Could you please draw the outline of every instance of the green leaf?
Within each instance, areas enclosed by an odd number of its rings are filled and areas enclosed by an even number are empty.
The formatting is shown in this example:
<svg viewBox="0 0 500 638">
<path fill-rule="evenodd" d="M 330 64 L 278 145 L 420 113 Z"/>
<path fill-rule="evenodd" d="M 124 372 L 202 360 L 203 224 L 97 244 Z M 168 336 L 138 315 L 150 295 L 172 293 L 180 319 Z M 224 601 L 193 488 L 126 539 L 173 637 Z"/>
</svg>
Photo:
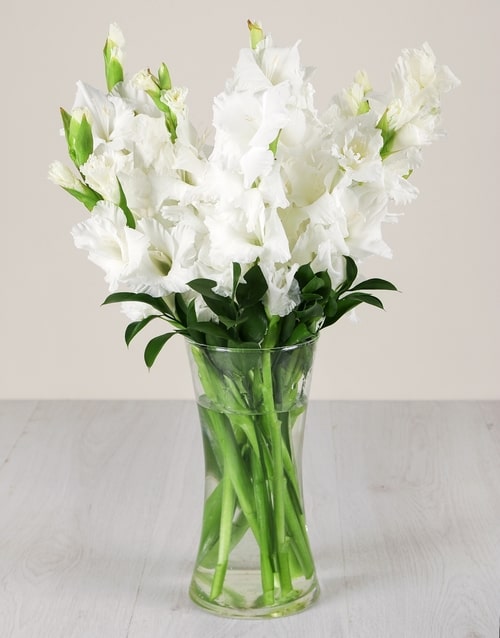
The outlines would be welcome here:
<svg viewBox="0 0 500 638">
<path fill-rule="evenodd" d="M 386 110 L 383 115 L 378 122 L 377 127 L 381 132 L 383 140 L 383 146 L 380 152 L 381 158 L 384 159 L 391 153 L 391 149 L 396 133 L 396 131 L 390 128 L 388 118 L 388 111 Z"/>
<path fill-rule="evenodd" d="M 228 319 L 230 324 L 237 319 L 237 315 L 233 300 L 229 297 L 225 297 L 214 292 L 213 289 L 216 285 L 216 282 L 212 280 L 200 278 L 187 283 L 191 288 L 202 295 L 203 299 L 209 308 L 221 319 Z"/>
<path fill-rule="evenodd" d="M 375 296 L 365 293 L 356 292 L 345 296 L 338 301 L 337 311 L 333 317 L 328 316 L 325 322 L 324 327 L 331 325 L 336 322 L 347 313 L 362 303 L 367 303 L 380 309 L 384 309 L 382 302 Z"/>
<path fill-rule="evenodd" d="M 291 335 L 295 326 L 296 320 L 295 316 L 293 312 L 281 318 L 279 324 L 279 338 L 278 345 L 283 345 L 287 342 Z"/>
<path fill-rule="evenodd" d="M 197 322 L 196 308 L 195 301 L 196 300 L 192 299 L 189 304 L 187 308 L 186 315 L 186 325 L 189 327 Z"/>
<path fill-rule="evenodd" d="M 343 292 L 346 290 L 348 290 L 357 277 L 358 271 L 355 261 L 349 256 L 344 256 L 346 263 L 346 277 L 344 281 L 341 286 L 337 289 L 339 293 Z"/>
<path fill-rule="evenodd" d="M 386 290 L 397 291 L 397 288 L 390 282 L 386 280 L 378 278 L 371 278 L 358 284 L 349 290 L 351 291 L 362 290 Z"/>
<path fill-rule="evenodd" d="M 333 318 L 335 315 L 337 311 L 338 307 L 338 302 L 336 296 L 332 293 L 329 297 L 327 302 L 325 306 L 325 316 L 328 320 L 328 318 Z"/>
<path fill-rule="evenodd" d="M 159 110 L 164 113 L 168 110 L 168 106 L 161 101 L 161 93 L 159 90 L 153 91 L 155 90 L 147 90 L 146 92 L 150 97 L 158 109 Z"/>
<path fill-rule="evenodd" d="M 189 325 L 188 330 L 192 330 L 221 339 L 225 340 L 229 340 L 229 334 L 225 328 L 221 325 L 211 321 L 204 321 L 200 322 L 194 322 Z"/>
<path fill-rule="evenodd" d="M 176 332 L 170 332 L 158 336 L 152 339 L 147 345 L 144 352 L 144 359 L 146 364 L 148 368 L 151 368 L 161 350 L 168 340 L 176 334 Z"/>
<path fill-rule="evenodd" d="M 359 115 L 364 114 L 370 111 L 370 106 L 368 100 L 367 101 L 366 99 L 361 102 L 360 102 L 357 113 Z"/>
<path fill-rule="evenodd" d="M 323 281 L 319 276 L 315 276 L 306 283 L 302 289 L 302 293 L 305 294 L 312 293 L 321 289 L 324 285 Z"/>
<path fill-rule="evenodd" d="M 377 307 L 380 309 L 384 309 L 382 301 L 376 297 L 370 294 L 357 292 L 352 295 L 348 295 L 351 297 L 354 297 L 362 303 L 366 303 L 373 306 Z M 342 301 L 341 299 L 339 303 Z"/>
<path fill-rule="evenodd" d="M 309 283 L 309 281 L 315 277 L 315 273 L 314 272 L 309 264 L 306 264 L 299 267 L 295 275 L 295 278 L 297 281 L 301 290 Z"/>
<path fill-rule="evenodd" d="M 172 312 L 166 302 L 160 297 L 154 297 L 145 293 L 123 292 L 119 292 L 110 294 L 101 305 L 107 305 L 112 303 L 133 302 L 138 302 L 147 304 L 151 306 L 167 317 L 173 318 Z"/>
<path fill-rule="evenodd" d="M 241 274 L 241 266 L 238 262 L 233 262 L 232 266 L 233 268 L 233 278 L 232 297 L 233 301 L 235 299 L 237 286 L 239 285 L 239 282 Z"/>
<path fill-rule="evenodd" d="M 305 341 L 314 335 L 314 333 L 310 332 L 306 325 L 302 323 L 296 325 L 290 337 L 287 341 L 286 345 L 293 345 Z"/>
<path fill-rule="evenodd" d="M 322 279 L 325 289 L 329 292 L 327 293 L 329 294 L 332 288 L 332 284 L 331 279 L 327 271 L 322 271 L 315 274 L 319 277 Z"/>
<path fill-rule="evenodd" d="M 296 316 L 303 322 L 308 321 L 312 319 L 316 319 L 324 316 L 324 311 L 323 306 L 317 303 L 312 304 L 312 305 L 301 310 L 296 310 Z"/>
<path fill-rule="evenodd" d="M 218 300 L 211 297 L 203 297 L 205 302 L 210 309 L 216 314 L 220 321 L 229 325 L 233 325 L 237 318 L 237 313 L 233 301 L 228 297 L 219 296 Z"/>
<path fill-rule="evenodd" d="M 198 278 L 187 283 L 187 285 L 200 294 L 205 298 L 212 298 L 217 299 L 221 296 L 211 290 L 217 285 L 217 282 L 213 280 L 202 278 Z"/>
<path fill-rule="evenodd" d="M 163 317 L 160 315 L 150 315 L 143 319 L 129 324 L 125 331 L 125 342 L 128 347 L 133 338 L 146 326 L 154 319 Z"/>
<path fill-rule="evenodd" d="M 274 157 L 276 157 L 277 150 L 278 144 L 282 129 L 280 129 L 276 137 L 269 145 L 269 149 L 273 154 Z"/>
<path fill-rule="evenodd" d="M 258 263 L 250 268 L 244 276 L 245 283 L 241 283 L 237 286 L 236 293 L 236 299 L 240 306 L 244 308 L 255 305 L 257 303 L 262 299 L 268 288 L 267 283 L 260 267 Z"/>
<path fill-rule="evenodd" d="M 119 185 L 120 200 L 118 205 L 124 214 L 126 218 L 126 222 L 128 227 L 135 229 L 136 227 L 136 223 L 135 218 L 132 212 L 128 207 L 126 197 L 121 184 L 117 177 L 118 187 Z"/>
<path fill-rule="evenodd" d="M 183 296 L 181 293 L 175 293 L 174 297 L 175 309 L 175 313 L 179 320 L 182 325 L 187 326 L 187 313 L 188 309 Z"/>
<path fill-rule="evenodd" d="M 88 187 L 82 183 L 82 185 L 84 188 L 84 192 L 79 191 L 75 189 L 67 188 L 63 187 L 64 190 L 73 196 L 79 201 L 84 204 L 86 208 L 91 212 L 95 206 L 97 202 L 103 199 L 101 195 Z"/>
<path fill-rule="evenodd" d="M 253 306 L 245 307 L 240 316 L 243 320 L 239 331 L 240 335 L 244 341 L 249 341 L 259 343 L 264 339 L 268 328 L 268 319 L 264 307 L 261 302 Z"/>
</svg>

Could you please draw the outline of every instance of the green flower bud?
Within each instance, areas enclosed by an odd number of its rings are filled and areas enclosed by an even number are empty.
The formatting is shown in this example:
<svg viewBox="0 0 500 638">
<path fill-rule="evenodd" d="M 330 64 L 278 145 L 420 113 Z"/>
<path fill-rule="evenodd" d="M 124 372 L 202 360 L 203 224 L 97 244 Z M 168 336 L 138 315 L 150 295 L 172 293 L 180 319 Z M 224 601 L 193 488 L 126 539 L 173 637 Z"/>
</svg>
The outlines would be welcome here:
<svg viewBox="0 0 500 638">
<path fill-rule="evenodd" d="M 66 139 L 68 146 L 68 150 L 70 157 L 78 168 L 85 163 L 90 155 L 93 151 L 93 140 L 92 129 L 84 111 L 80 109 L 75 109 L 71 115 L 61 108 L 61 115 Z"/>
<path fill-rule="evenodd" d="M 108 91 L 111 91 L 116 84 L 123 81 L 124 77 L 122 64 L 123 56 L 122 47 L 124 44 L 123 34 L 117 26 L 118 25 L 112 24 L 109 29 L 109 33 L 103 50 L 105 65 L 105 72 Z"/>
<path fill-rule="evenodd" d="M 159 85 L 160 89 L 165 90 L 171 90 L 172 86 L 170 75 L 167 67 L 163 62 L 159 68 L 158 75 Z"/>
<path fill-rule="evenodd" d="M 58 161 L 54 161 L 50 166 L 48 176 L 51 181 L 62 188 L 84 204 L 89 211 L 92 211 L 96 203 L 103 198 L 101 195 L 92 189 L 74 175 L 71 170 Z"/>
<path fill-rule="evenodd" d="M 247 22 L 250 33 L 250 41 L 252 49 L 256 49 L 257 45 L 264 39 L 264 34 L 262 28 L 258 23 L 254 23 L 249 19 Z"/>
</svg>

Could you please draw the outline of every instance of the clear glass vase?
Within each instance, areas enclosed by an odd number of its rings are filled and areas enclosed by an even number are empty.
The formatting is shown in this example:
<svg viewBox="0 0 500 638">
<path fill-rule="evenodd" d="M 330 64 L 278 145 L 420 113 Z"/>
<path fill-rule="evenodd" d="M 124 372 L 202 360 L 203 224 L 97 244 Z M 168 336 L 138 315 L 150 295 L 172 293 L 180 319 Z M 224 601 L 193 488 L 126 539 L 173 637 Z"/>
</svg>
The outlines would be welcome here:
<svg viewBox="0 0 500 638">
<path fill-rule="evenodd" d="M 306 409 L 316 338 L 303 344 L 269 349 L 221 348 L 187 342 L 202 432 L 205 461 L 205 497 L 201 538 L 189 594 L 195 603 L 216 614 L 233 617 L 256 618 L 283 616 L 303 610 L 317 598 L 319 589 L 305 521 L 302 489 L 301 458 Z"/>
</svg>

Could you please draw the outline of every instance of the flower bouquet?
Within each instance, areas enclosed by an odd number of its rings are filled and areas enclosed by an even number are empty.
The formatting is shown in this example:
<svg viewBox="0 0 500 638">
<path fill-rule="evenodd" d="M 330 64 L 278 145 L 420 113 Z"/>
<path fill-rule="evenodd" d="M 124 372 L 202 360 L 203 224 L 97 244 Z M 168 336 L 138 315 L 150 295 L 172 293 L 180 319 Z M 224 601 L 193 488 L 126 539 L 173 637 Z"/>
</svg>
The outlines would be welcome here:
<svg viewBox="0 0 500 638">
<path fill-rule="evenodd" d="M 173 84 L 166 64 L 161 64 L 156 75 L 148 69 L 126 78 L 123 69 L 123 34 L 112 24 L 104 48 L 107 93 L 80 82 L 72 112 L 61 109 L 64 133 L 74 170 L 54 161 L 48 176 L 87 207 L 90 215 L 72 230 L 75 246 L 87 250 L 89 259 L 104 269 L 110 294 L 103 303 L 120 303 L 130 322 L 124 334 L 127 345 L 155 319 L 170 326 L 147 342 L 144 357 L 150 368 L 167 341 L 176 334 L 186 337 L 203 434 L 206 475 L 206 494 L 200 544 L 190 592 L 194 601 L 213 612 L 234 616 L 276 616 L 304 609 L 319 592 L 305 521 L 301 486 L 300 455 L 308 388 L 318 333 L 362 304 L 384 307 L 373 291 L 397 289 L 383 278 L 360 279 L 357 266 L 370 255 L 391 256 L 382 234 L 382 223 L 397 219 L 392 207 L 413 201 L 418 192 L 410 178 L 422 159 L 422 147 L 441 137 L 440 96 L 459 83 L 448 67 L 438 65 L 429 46 L 403 51 L 394 68 L 389 92 L 375 93 L 365 72 L 358 72 L 351 87 L 337 94 L 323 113 L 316 110 L 310 70 L 301 67 L 298 46 L 278 48 L 258 24 L 249 22 L 250 44 L 240 52 L 232 77 L 213 103 L 213 140 L 197 134 L 188 117 L 187 89 Z"/>
</svg>

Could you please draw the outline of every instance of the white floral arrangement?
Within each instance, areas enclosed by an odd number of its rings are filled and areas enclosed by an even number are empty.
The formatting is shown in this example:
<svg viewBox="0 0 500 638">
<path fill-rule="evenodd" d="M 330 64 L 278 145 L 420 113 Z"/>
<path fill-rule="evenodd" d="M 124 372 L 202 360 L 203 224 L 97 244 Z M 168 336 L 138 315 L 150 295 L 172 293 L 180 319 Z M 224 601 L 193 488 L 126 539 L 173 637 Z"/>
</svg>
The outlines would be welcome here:
<svg viewBox="0 0 500 638">
<path fill-rule="evenodd" d="M 197 342 L 215 345 L 269 347 L 304 342 L 363 302 L 382 307 L 382 302 L 369 291 L 396 289 L 382 278 L 358 282 L 358 265 L 371 255 L 392 256 L 382 236 L 383 223 L 397 219 L 397 207 L 415 200 L 418 192 L 410 177 L 422 161 L 422 147 L 442 137 L 440 97 L 460 83 L 448 67 L 438 65 L 429 45 L 402 52 L 393 70 L 390 90 L 384 94 L 374 92 L 365 72 L 358 72 L 351 87 L 337 94 L 322 114 L 315 108 L 311 71 L 301 66 L 298 45 L 278 48 L 258 24 L 249 22 L 250 46 L 240 51 L 233 76 L 213 102 L 213 144 L 208 146 L 189 121 L 186 88 L 172 84 L 167 66 L 162 63 L 156 76 L 148 69 L 126 78 L 123 69 L 124 38 L 118 26 L 111 25 L 104 50 L 107 93 L 79 81 L 72 113 L 61 110 L 67 144 L 76 171 L 57 161 L 51 165 L 48 177 L 83 203 L 91 214 L 72 230 L 75 245 L 87 251 L 89 259 L 103 269 L 110 293 L 105 303 L 121 302 L 131 322 L 126 331 L 127 343 L 154 318 L 166 320 L 174 329 L 151 340 L 145 350 L 146 364 L 151 366 L 164 344 L 177 332 Z"/>
</svg>

